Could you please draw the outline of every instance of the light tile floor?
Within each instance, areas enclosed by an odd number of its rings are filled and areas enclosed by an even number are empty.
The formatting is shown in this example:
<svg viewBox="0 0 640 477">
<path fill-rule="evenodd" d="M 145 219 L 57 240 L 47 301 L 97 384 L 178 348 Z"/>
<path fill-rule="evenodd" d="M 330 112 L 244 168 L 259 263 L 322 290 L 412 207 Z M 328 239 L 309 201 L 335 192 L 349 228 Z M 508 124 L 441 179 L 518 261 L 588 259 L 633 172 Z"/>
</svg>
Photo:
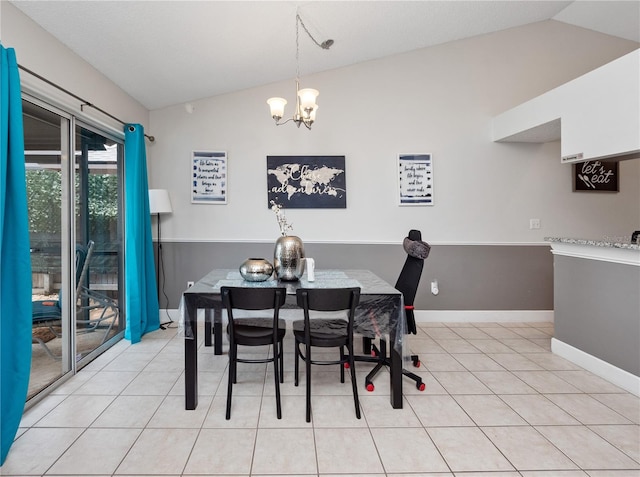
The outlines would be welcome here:
<svg viewBox="0 0 640 477">
<path fill-rule="evenodd" d="M 426 382 L 426 390 L 420 393 L 409 380 L 405 380 L 403 409 L 395 410 L 390 407 L 388 373 L 378 376 L 374 393 L 364 391 L 364 375 L 371 365 L 357 363 L 363 418 L 356 420 L 349 381 L 340 385 L 336 368 L 313 367 L 313 423 L 305 423 L 304 386 L 293 387 L 293 345 L 290 333 L 286 341 L 285 383 L 282 387 L 283 419 L 276 419 L 272 371 L 265 365 L 240 365 L 230 421 L 224 420 L 227 355 L 216 356 L 201 344 L 199 356 L 199 405 L 195 411 L 184 411 L 183 339 L 174 328 L 146 335 L 140 344 L 118 343 L 24 415 L 17 439 L 0 474 L 8 476 L 219 476 L 352 476 L 579 477 L 640 477 L 640 399 L 550 352 L 551 323 L 473 323 L 458 324 L 422 323 L 418 335 L 410 337 L 411 349 L 421 355 L 422 366 L 416 370 Z"/>
</svg>

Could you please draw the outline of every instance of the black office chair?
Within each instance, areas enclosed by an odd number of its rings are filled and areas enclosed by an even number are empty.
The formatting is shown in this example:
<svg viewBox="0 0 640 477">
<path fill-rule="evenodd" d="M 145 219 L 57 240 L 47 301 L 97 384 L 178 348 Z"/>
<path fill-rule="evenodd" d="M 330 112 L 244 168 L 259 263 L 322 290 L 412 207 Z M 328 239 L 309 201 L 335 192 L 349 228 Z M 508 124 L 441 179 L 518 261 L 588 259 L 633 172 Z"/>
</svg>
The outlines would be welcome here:
<svg viewBox="0 0 640 477">
<path fill-rule="evenodd" d="M 408 235 L 403 242 L 403 246 L 408 255 L 395 286 L 403 295 L 405 309 L 407 332 L 413 334 L 417 334 L 417 330 L 414 313 L 414 302 L 423 269 L 424 261 L 428 256 L 430 251 L 430 246 L 421 240 L 421 232 L 417 230 L 410 230 Z M 373 362 L 377 364 L 365 378 L 366 389 L 371 392 L 375 388 L 373 380 L 382 367 L 390 367 L 390 358 L 387 353 L 387 342 L 381 337 L 379 341 L 380 349 L 372 344 L 372 337 L 364 336 L 363 341 L 364 353 L 371 353 L 367 356 L 357 356 L 356 361 Z M 403 368 L 403 375 L 415 381 L 417 390 L 423 391 L 425 387 L 421 377 Z M 410 355 L 414 367 L 419 367 L 421 363 L 417 355 Z M 375 310 L 371 310 L 371 319 L 375 321 Z"/>
<path fill-rule="evenodd" d="M 299 378 L 299 357 L 305 361 L 306 371 L 306 422 L 310 422 L 311 412 L 311 365 L 340 365 L 341 382 L 344 383 L 344 368 L 348 366 L 350 370 L 356 417 L 361 418 L 356 379 L 353 346 L 353 333 L 355 310 L 360 300 L 360 288 L 309 289 L 301 288 L 297 290 L 297 304 L 304 310 L 304 320 L 298 320 L 293 323 L 295 342 L 295 385 L 298 386 Z M 315 360 L 312 356 L 312 347 L 320 347 L 325 348 L 338 347 L 340 351 L 340 360 Z M 338 318 L 310 318 L 311 310 L 322 312 L 348 311 L 346 319 Z"/>
<path fill-rule="evenodd" d="M 282 344 L 286 331 L 286 321 L 279 318 L 280 308 L 284 305 L 286 297 L 286 288 L 282 287 L 274 288 L 259 288 L 221 287 L 221 292 L 223 304 L 227 311 L 229 322 L 228 328 L 229 342 L 229 370 L 226 412 L 226 419 L 230 420 L 233 383 L 237 383 L 237 363 L 266 363 L 273 362 L 277 412 L 277 418 L 281 419 L 280 383 L 283 382 L 283 349 Z M 257 359 L 238 358 L 238 345 L 247 346 L 257 346 L 272 345 L 272 357 Z M 243 318 L 236 318 L 233 310 L 273 310 L 273 317 Z"/>
</svg>

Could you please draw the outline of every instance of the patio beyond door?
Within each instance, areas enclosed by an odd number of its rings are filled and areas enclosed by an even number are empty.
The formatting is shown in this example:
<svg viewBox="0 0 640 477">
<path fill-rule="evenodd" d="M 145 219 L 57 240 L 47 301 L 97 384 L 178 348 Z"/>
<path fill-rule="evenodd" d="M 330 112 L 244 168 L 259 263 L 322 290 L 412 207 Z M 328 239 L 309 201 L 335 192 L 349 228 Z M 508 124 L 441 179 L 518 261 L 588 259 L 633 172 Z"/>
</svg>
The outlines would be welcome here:
<svg viewBox="0 0 640 477">
<path fill-rule="evenodd" d="M 123 232 L 121 218 L 123 143 L 76 121 L 74 117 L 38 101 L 24 99 L 23 106 L 25 141 L 25 154 L 32 266 L 32 292 L 34 304 L 32 339 L 32 362 L 28 399 L 46 394 L 62 378 L 82 367 L 122 336 L 125 320 L 120 305 L 123 275 L 122 244 Z"/>
</svg>

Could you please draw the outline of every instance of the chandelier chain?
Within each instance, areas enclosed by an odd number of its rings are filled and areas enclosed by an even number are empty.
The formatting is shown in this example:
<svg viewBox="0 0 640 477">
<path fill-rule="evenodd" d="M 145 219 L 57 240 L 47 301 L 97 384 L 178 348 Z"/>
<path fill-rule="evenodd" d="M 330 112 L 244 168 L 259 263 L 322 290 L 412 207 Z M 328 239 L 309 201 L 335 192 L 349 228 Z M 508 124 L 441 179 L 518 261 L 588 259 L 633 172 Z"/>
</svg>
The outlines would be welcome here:
<svg viewBox="0 0 640 477">
<path fill-rule="evenodd" d="M 306 26 L 303 21 L 299 13 L 296 13 L 296 78 L 299 78 L 299 26 L 301 25 L 305 32 L 315 45 L 322 49 L 328 49 L 333 44 L 333 40 L 328 40 L 322 43 L 320 43 L 315 39 Z"/>
<path fill-rule="evenodd" d="M 317 46 L 322 49 L 328 49 L 327 47 L 317 41 L 309 31 L 303 21 L 301 17 L 297 13 L 296 17 L 302 27 L 309 37 L 315 44 Z"/>
<path fill-rule="evenodd" d="M 296 15 L 296 80 L 299 80 L 299 28 L 299 24 L 303 22 L 302 21 L 299 15 L 297 13 Z"/>
</svg>

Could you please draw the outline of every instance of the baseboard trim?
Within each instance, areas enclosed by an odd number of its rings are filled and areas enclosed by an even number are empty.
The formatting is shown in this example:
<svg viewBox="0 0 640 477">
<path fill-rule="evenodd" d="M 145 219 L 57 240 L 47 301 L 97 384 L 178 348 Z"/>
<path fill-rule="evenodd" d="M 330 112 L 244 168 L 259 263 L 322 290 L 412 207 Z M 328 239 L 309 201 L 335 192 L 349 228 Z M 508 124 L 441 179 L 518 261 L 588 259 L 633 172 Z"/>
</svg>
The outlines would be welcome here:
<svg viewBox="0 0 640 477">
<path fill-rule="evenodd" d="M 634 375 L 583 351 L 555 338 L 552 338 L 551 345 L 552 352 L 564 358 L 621 388 L 635 395 L 640 397 L 640 377 Z"/>
<path fill-rule="evenodd" d="M 553 310 L 414 310 L 416 322 L 442 322 L 446 323 L 459 322 L 479 323 L 484 322 L 498 322 L 502 323 L 517 322 L 554 322 L 554 314 Z"/>
</svg>

